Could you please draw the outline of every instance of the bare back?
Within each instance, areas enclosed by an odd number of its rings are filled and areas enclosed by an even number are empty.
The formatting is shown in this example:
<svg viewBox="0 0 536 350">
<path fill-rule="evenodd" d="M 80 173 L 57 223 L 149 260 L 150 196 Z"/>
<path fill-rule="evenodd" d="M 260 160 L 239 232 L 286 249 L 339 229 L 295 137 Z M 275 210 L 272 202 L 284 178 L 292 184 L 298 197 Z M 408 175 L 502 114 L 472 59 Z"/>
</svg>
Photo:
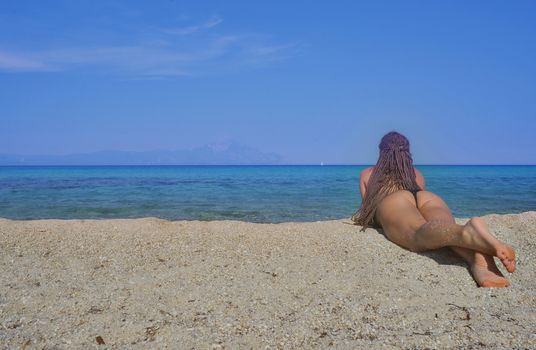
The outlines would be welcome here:
<svg viewBox="0 0 536 350">
<path fill-rule="evenodd" d="M 374 168 L 375 167 L 370 167 L 365 169 L 361 172 L 360 179 L 360 189 L 362 200 L 364 199 L 368 185 L 369 180 Z M 422 190 L 425 190 L 425 181 L 423 176 L 421 172 L 415 168 L 414 169 L 416 177 L 416 181 L 419 186 Z"/>
</svg>

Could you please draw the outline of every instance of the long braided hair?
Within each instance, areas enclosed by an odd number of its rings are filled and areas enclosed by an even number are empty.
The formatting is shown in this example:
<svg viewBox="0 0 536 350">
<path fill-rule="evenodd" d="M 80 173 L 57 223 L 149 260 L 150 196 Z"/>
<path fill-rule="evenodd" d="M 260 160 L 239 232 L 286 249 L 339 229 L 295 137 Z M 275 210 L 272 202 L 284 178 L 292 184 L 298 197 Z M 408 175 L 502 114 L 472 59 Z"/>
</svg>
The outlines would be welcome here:
<svg viewBox="0 0 536 350">
<path fill-rule="evenodd" d="M 371 226 L 380 226 L 375 221 L 375 212 L 380 202 L 387 196 L 399 190 L 415 190 L 420 188 L 416 181 L 416 176 L 413 166 L 413 162 L 409 147 L 409 142 L 407 138 L 396 131 L 392 131 L 383 136 L 379 145 L 380 152 L 378 161 L 374 167 L 367 186 L 367 190 L 361 208 L 356 211 L 352 216 L 352 221 L 357 225 L 363 226 L 362 231 Z"/>
</svg>

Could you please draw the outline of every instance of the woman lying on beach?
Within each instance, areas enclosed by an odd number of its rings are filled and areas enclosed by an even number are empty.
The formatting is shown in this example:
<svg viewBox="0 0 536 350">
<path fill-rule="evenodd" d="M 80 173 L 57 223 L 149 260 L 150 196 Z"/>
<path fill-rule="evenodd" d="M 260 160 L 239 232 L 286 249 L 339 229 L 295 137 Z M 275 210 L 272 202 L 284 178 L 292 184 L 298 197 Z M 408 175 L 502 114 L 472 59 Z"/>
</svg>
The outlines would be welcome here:
<svg viewBox="0 0 536 350">
<path fill-rule="evenodd" d="M 515 271 L 515 252 L 511 247 L 501 242 L 491 234 L 484 220 L 478 217 L 473 217 L 464 225 L 457 224 L 447 205 L 438 195 L 425 190 L 425 181 L 421 173 L 414 168 L 407 138 L 399 133 L 393 131 L 388 133 L 383 137 L 379 146 L 380 154 L 376 165 L 361 171 L 360 188 L 363 206 L 351 217 L 354 223 L 363 226 L 363 230 L 369 226 L 381 228 L 388 239 L 402 247 L 414 252 L 426 251 L 448 246 L 466 261 L 474 279 L 481 287 L 507 287 L 509 283 L 496 266 L 493 257 L 498 257 L 509 272 Z"/>
</svg>

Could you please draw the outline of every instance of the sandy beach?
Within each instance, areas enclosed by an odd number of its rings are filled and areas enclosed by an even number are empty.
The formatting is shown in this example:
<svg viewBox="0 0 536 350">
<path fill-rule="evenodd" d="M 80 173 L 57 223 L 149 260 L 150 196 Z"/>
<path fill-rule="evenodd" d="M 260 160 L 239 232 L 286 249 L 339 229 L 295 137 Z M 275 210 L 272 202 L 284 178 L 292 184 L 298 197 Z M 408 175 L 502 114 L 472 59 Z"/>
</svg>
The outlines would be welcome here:
<svg viewBox="0 0 536 350">
<path fill-rule="evenodd" d="M 325 221 L 309 223 L 258 224 L 233 221 L 169 221 L 153 218 L 109 220 L 48 220 L 24 221 L 0 220 L 0 347 L 5 349 L 170 348 L 232 349 L 353 348 L 483 348 L 536 349 L 536 211 L 513 215 L 488 215 L 484 218 L 496 236 L 516 248 L 518 270 L 509 275 L 501 265 L 500 269 L 511 280 L 511 287 L 504 289 L 478 288 L 461 260 L 445 249 L 422 254 L 411 253 L 393 244 L 373 228 L 362 232 L 348 220 Z M 464 223 L 467 218 L 459 218 L 457 223 Z"/>
</svg>

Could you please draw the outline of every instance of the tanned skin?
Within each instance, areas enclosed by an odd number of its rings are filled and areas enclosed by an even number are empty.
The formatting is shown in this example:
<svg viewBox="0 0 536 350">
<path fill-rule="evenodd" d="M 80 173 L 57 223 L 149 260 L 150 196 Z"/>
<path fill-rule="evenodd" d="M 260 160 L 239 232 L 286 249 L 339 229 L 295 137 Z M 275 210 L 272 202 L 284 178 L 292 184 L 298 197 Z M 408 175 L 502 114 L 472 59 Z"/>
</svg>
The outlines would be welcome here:
<svg viewBox="0 0 536 350">
<path fill-rule="evenodd" d="M 436 194 L 425 190 L 425 181 L 421 172 L 414 168 L 416 176 L 416 181 L 422 190 L 417 193 L 418 205 L 416 204 L 412 193 L 406 190 L 397 191 L 384 198 L 378 206 L 375 216 L 375 221 L 380 224 L 387 238 L 393 242 L 411 251 L 424 251 L 448 246 L 468 263 L 470 272 L 478 285 L 484 287 L 509 287 L 509 282 L 499 270 L 496 265 L 493 256 L 499 257 L 508 272 L 513 272 L 515 268 L 515 253 L 512 248 L 496 239 L 491 233 L 483 219 L 476 217 L 472 218 L 464 225 L 458 225 L 446 203 Z M 374 168 L 370 167 L 361 172 L 360 179 L 360 190 L 362 199 L 364 199 L 369 179 Z"/>
</svg>

